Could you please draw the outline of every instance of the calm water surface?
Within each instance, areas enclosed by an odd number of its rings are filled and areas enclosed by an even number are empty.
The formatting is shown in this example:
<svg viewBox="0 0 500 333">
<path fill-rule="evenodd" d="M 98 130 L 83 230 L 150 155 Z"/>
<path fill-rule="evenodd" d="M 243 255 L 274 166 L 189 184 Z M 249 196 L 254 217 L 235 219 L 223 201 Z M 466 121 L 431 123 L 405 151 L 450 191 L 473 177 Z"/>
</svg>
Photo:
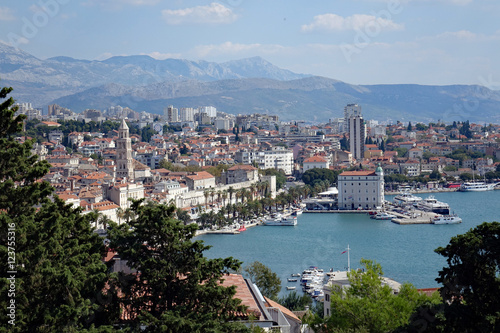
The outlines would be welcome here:
<svg viewBox="0 0 500 333">
<path fill-rule="evenodd" d="M 196 238 L 213 247 L 205 255 L 210 258 L 231 256 L 244 262 L 243 266 L 257 260 L 268 266 L 281 277 L 284 286 L 291 273 L 298 273 L 310 266 L 316 266 L 325 269 L 344 270 L 347 266 L 347 254 L 341 254 L 349 243 L 350 251 L 351 268 L 359 267 L 360 258 L 375 260 L 381 264 L 385 275 L 401 282 L 410 282 L 418 288 L 429 288 L 439 286 L 435 280 L 440 269 L 446 264 L 445 259 L 434 252 L 437 247 L 447 245 L 452 236 L 464 233 L 482 222 L 500 221 L 500 190 L 484 192 L 468 193 L 434 193 L 436 199 L 448 203 L 451 210 L 458 214 L 463 220 L 462 224 L 450 225 L 400 225 L 387 221 L 376 221 L 363 214 L 324 214 L 304 213 L 298 219 L 298 225 L 294 227 L 283 227 L 261 226 L 250 228 L 238 235 L 204 235 Z M 392 196 L 387 196 L 386 200 L 392 200 Z M 430 194 L 420 194 L 424 198 Z"/>
</svg>

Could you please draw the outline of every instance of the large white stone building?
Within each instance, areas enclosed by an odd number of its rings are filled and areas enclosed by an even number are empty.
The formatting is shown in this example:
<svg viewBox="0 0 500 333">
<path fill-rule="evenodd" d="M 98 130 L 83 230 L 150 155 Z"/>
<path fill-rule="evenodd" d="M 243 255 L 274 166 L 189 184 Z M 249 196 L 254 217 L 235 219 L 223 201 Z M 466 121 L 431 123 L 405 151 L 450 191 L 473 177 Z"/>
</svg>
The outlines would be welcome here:
<svg viewBox="0 0 500 333">
<path fill-rule="evenodd" d="M 338 176 L 338 181 L 339 201 L 338 203 L 339 209 L 345 209 L 352 210 L 361 208 L 362 209 L 375 209 L 378 207 L 382 207 L 384 202 L 384 174 L 382 169 L 379 165 L 375 171 L 346 171 Z"/>
<path fill-rule="evenodd" d="M 145 197 L 144 188 L 143 184 L 127 183 L 118 183 L 111 186 L 108 191 L 108 198 L 123 209 L 129 208 L 131 204 L 131 201 L 127 199 L 139 200 Z"/>
</svg>

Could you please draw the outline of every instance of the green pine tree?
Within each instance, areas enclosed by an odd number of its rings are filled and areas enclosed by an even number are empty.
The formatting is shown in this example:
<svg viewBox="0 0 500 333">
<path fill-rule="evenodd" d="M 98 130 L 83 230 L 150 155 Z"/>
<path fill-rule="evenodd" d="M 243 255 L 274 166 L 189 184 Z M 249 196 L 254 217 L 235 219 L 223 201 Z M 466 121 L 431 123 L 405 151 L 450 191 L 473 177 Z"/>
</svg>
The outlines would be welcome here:
<svg viewBox="0 0 500 333">
<path fill-rule="evenodd" d="M 234 287 L 227 288 L 220 285 L 225 273 L 238 270 L 240 262 L 230 257 L 223 259 L 207 259 L 202 254 L 210 247 L 204 245 L 202 241 L 192 241 L 197 229 L 197 224 L 186 225 L 175 218 L 175 206 L 150 204 L 142 205 L 142 201 L 135 201 L 131 207 L 137 217 L 128 223 L 110 230 L 111 247 L 117 250 L 122 260 L 127 260 L 129 267 L 141 273 L 121 274 L 126 283 L 118 284 L 125 296 L 120 300 L 132 318 L 132 327 L 146 326 L 145 332 L 231 332 L 246 331 L 244 326 L 232 323 L 238 311 L 244 311 L 244 307 L 240 305 L 240 300 L 234 298 L 235 291 Z"/>
<path fill-rule="evenodd" d="M 0 108 L 0 250 L 1 256 L 0 303 L 2 320 L 0 326 L 0 331 L 19 332 L 73 332 L 91 325 L 100 306 L 96 300 L 100 298 L 106 278 L 106 266 L 102 263 L 103 241 L 92 231 L 87 217 L 82 216 L 80 212 L 58 199 L 50 199 L 53 189 L 48 182 L 39 181 L 49 170 L 50 165 L 45 161 L 39 161 L 37 156 L 31 154 L 32 142 L 28 140 L 21 144 L 15 137 L 21 131 L 25 115 L 15 116 L 14 100 L 7 97 L 13 88 L 3 88 L 0 92 L 1 103 Z"/>
</svg>

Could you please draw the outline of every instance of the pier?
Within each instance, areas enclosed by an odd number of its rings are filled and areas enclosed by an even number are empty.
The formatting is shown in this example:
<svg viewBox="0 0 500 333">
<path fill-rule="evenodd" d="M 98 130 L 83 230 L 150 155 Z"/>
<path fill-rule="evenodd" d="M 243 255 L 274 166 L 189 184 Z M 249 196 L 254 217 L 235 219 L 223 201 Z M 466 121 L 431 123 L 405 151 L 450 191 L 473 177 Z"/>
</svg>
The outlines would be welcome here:
<svg viewBox="0 0 500 333">
<path fill-rule="evenodd" d="M 376 211 L 373 209 L 370 210 L 305 210 L 302 212 L 307 213 L 352 213 L 363 214 L 367 214 L 370 212 Z"/>
<path fill-rule="evenodd" d="M 413 216 L 406 216 L 395 212 L 391 212 L 389 211 L 388 213 L 398 216 L 398 217 L 392 219 L 391 221 L 397 224 L 405 225 L 412 224 L 433 224 L 432 219 L 437 215 L 434 213 L 415 210 L 413 214 L 417 214 Z"/>
</svg>

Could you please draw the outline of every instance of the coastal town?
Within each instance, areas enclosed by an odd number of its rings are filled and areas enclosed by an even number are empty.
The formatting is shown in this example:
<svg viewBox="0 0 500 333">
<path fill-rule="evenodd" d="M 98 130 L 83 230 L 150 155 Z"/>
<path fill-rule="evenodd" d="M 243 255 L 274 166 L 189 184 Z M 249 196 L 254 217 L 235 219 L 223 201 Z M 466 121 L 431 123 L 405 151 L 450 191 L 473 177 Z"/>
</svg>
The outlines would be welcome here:
<svg viewBox="0 0 500 333">
<path fill-rule="evenodd" d="M 200 214 L 258 198 L 274 198 L 292 188 L 293 202 L 328 190 L 330 185 L 337 186 L 335 196 L 325 205 L 319 204 L 321 196 L 308 203 L 308 210 L 340 209 L 345 210 L 374 210 L 384 205 L 384 194 L 412 191 L 457 190 L 465 181 L 482 180 L 492 183 L 499 178 L 500 162 L 500 124 L 471 124 L 467 121 L 450 123 L 385 123 L 363 119 L 361 105 L 349 104 L 343 109 L 343 117 L 335 118 L 324 124 L 309 124 L 304 121 L 281 122 L 277 116 L 261 114 L 233 115 L 218 111 L 215 107 L 183 108 L 166 107 L 162 116 L 115 106 L 103 111 L 89 109 L 79 114 L 57 105 L 49 105 L 47 114 L 25 102 L 18 105 L 18 112 L 27 115 L 24 136 L 19 136 L 18 141 L 36 138 L 33 152 L 51 164 L 50 172 L 44 177 L 56 190 L 56 195 L 66 202 L 82 208 L 84 213 L 97 212 L 105 218 L 95 222 L 97 229 L 105 229 L 106 219 L 119 223 L 126 220 L 132 200 L 143 199 L 161 203 L 171 203 L 188 214 L 185 221 L 199 221 Z M 338 176 L 338 184 L 309 182 L 311 190 L 302 194 L 298 190 L 304 175 L 319 169 L 329 170 Z M 352 183 L 359 178 L 379 180 L 375 182 Z M 231 211 L 222 210 L 229 218 Z"/>
</svg>

